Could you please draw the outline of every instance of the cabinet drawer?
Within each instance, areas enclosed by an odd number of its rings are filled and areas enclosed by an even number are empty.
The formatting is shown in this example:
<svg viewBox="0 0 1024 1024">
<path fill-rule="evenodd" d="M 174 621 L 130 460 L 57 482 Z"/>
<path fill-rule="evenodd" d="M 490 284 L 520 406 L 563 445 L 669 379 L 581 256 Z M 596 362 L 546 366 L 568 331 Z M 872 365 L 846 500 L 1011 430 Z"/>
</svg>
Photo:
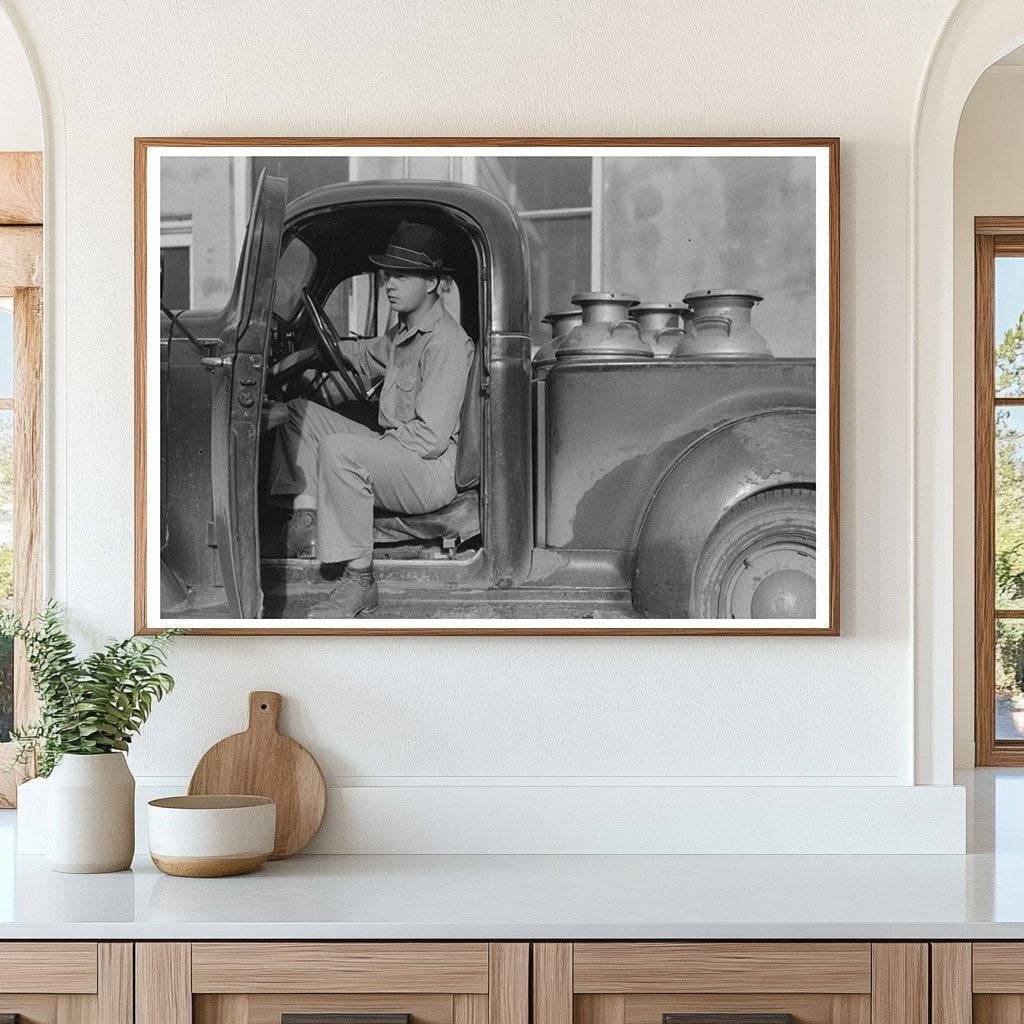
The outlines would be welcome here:
<svg viewBox="0 0 1024 1024">
<path fill-rule="evenodd" d="M 0 942 L 0 993 L 66 993 L 89 994 L 96 993 L 98 972 L 97 943 L 81 942 Z"/>
<path fill-rule="evenodd" d="M 972 969 L 973 989 L 975 993 L 1024 995 L 1024 943 L 1017 942 L 972 943 Z"/>
<path fill-rule="evenodd" d="M 326 1015 L 361 1015 L 342 1019 L 335 1024 L 394 1024 L 395 1020 L 416 1024 L 529 1024 L 529 945 L 523 943 L 438 942 L 205 942 L 197 943 L 139 943 L 136 947 L 136 981 L 138 989 L 136 1024 L 282 1024 L 282 1017 L 299 1017 L 295 1024 L 310 1024 Z"/>
<path fill-rule="evenodd" d="M 928 951 L 925 943 L 799 942 L 591 942 L 583 943 L 540 943 L 533 945 L 533 1024 L 887 1024 L 928 1024 Z"/>
<path fill-rule="evenodd" d="M 871 948 L 869 943 L 577 943 L 574 947 L 574 993 L 643 993 L 676 992 L 754 993 L 765 992 L 864 993 L 871 992 Z"/>
<path fill-rule="evenodd" d="M 195 993 L 291 992 L 380 993 L 487 993 L 489 956 L 487 943 L 362 943 L 358 944 L 293 942 L 289 943 L 194 943 L 191 956 L 192 988 Z"/>
<path fill-rule="evenodd" d="M 10 1015 L 18 1017 L 23 1024 L 132 1024 L 133 974 L 132 944 L 127 943 L 63 942 L 0 942 L 0 1018 Z"/>
</svg>

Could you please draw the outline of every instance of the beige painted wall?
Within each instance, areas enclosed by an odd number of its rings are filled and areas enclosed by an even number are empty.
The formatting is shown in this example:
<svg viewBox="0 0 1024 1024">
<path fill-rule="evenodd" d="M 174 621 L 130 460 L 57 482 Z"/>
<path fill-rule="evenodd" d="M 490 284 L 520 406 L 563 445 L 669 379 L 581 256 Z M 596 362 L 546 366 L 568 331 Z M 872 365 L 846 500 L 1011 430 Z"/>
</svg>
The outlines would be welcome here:
<svg viewBox="0 0 1024 1024">
<path fill-rule="evenodd" d="M 955 186 L 954 242 L 955 254 L 954 336 L 955 340 L 954 385 L 955 421 L 955 505 L 954 682 L 954 735 L 956 767 L 968 767 L 974 764 L 974 517 L 973 513 L 974 433 L 974 217 L 985 215 L 1024 215 L 1024 65 L 1005 65 L 991 68 L 981 76 L 965 106 L 958 133 L 954 166 Z"/>
</svg>

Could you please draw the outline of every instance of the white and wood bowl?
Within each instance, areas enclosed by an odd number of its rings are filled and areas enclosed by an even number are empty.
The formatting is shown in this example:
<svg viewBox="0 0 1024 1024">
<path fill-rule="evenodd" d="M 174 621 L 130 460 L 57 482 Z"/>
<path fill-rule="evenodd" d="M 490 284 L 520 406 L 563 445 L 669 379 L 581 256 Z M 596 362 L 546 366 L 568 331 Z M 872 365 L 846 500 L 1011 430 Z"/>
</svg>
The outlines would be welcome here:
<svg viewBox="0 0 1024 1024">
<path fill-rule="evenodd" d="M 276 819 L 276 804 L 271 798 L 257 796 L 216 794 L 159 798 L 148 802 L 147 813 L 150 853 L 155 866 L 169 875 L 188 877 L 221 877 L 248 873 L 260 867 L 270 856 L 274 848 Z"/>
</svg>

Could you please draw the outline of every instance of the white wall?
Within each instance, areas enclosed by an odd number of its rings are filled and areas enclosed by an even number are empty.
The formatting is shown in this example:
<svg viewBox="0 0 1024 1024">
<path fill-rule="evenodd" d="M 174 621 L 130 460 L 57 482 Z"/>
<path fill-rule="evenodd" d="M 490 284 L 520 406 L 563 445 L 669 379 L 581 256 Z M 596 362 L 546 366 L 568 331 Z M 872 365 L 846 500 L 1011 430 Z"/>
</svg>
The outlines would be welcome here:
<svg viewBox="0 0 1024 1024">
<path fill-rule="evenodd" d="M 982 74 L 966 103 L 957 135 L 954 168 L 954 339 L 955 463 L 954 470 L 955 520 L 955 574 L 959 584 L 954 592 L 955 633 L 954 638 L 954 736 L 957 767 L 973 767 L 975 754 L 974 735 L 974 507 L 974 217 L 989 215 L 1024 215 L 1024 64 L 997 65 Z"/>
<path fill-rule="evenodd" d="M 609 783 L 819 787 L 801 808 L 810 831 L 826 829 L 838 786 L 873 786 L 880 848 L 900 842 L 881 788 L 913 783 L 913 678 L 911 660 L 911 409 L 909 155 L 915 97 L 947 0 L 867 4 L 715 1 L 713 5 L 650 0 L 639 8 L 595 3 L 588 8 L 514 0 L 502 5 L 465 0 L 441 20 L 428 0 L 305 4 L 301 17 L 285 2 L 49 5 L 7 0 L 40 66 L 54 118 L 50 168 L 51 512 L 51 584 L 86 637 L 96 638 L 132 629 L 132 137 L 138 135 L 398 135 L 402 134 L 837 135 L 843 139 L 842 404 L 842 638 L 499 639 L 189 638 L 180 640 L 172 666 L 180 684 L 132 749 L 132 767 L 141 776 L 179 780 L 211 741 L 241 725 L 245 692 L 260 686 L 286 694 L 286 723 L 318 756 L 346 815 L 372 790 L 381 798 L 373 810 L 461 807 L 466 784 L 487 789 L 495 815 L 505 785 L 560 791 L 571 814 L 573 786 Z M 942 796 L 930 809 L 950 830 L 938 844 L 962 842 L 962 803 Z"/>
</svg>

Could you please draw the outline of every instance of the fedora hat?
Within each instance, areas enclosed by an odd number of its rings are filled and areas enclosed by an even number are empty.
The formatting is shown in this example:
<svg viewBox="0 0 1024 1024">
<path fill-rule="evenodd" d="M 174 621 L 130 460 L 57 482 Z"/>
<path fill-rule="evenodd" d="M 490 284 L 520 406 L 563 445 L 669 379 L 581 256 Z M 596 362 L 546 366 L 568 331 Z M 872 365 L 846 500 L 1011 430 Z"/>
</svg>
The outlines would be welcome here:
<svg viewBox="0 0 1024 1024">
<path fill-rule="evenodd" d="M 444 265 L 444 236 L 431 226 L 403 220 L 394 231 L 384 254 L 369 255 L 369 260 L 378 267 L 413 273 L 432 274 L 453 274 L 452 270 Z"/>
</svg>

